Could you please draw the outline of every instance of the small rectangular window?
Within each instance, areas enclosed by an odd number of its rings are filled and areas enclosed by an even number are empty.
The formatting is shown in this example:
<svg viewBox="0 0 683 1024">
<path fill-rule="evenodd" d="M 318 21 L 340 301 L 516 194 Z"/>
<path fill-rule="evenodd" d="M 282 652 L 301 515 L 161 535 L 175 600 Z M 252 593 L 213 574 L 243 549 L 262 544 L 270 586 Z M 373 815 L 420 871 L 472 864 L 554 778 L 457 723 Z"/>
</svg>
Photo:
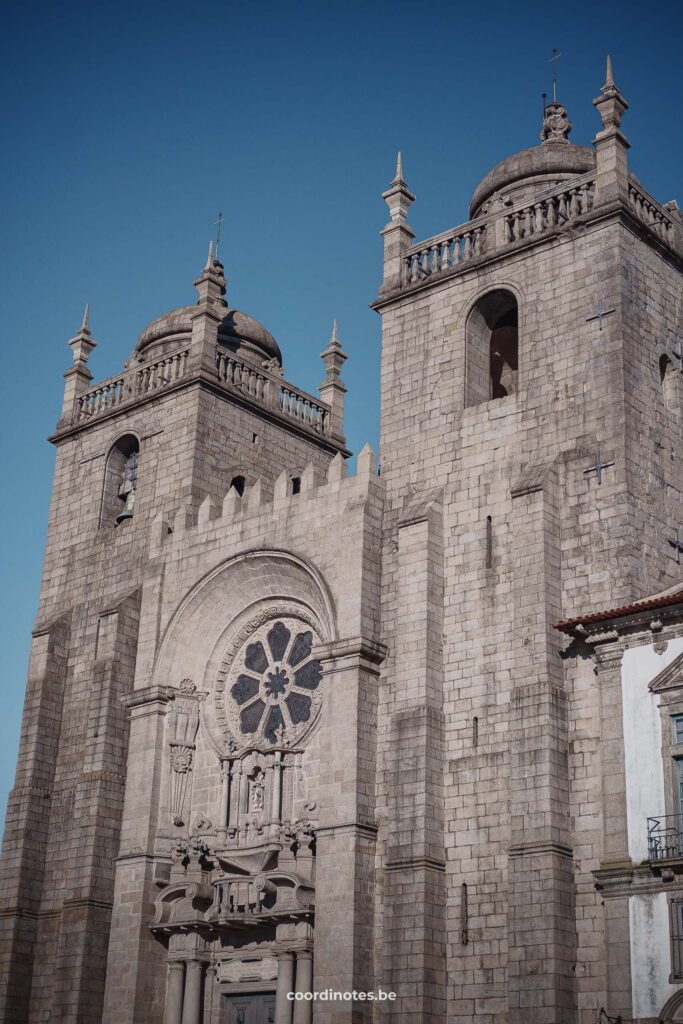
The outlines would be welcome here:
<svg viewBox="0 0 683 1024">
<path fill-rule="evenodd" d="M 673 742 L 677 744 L 679 743 L 683 744 L 683 715 L 677 715 L 672 717 L 673 735 Z"/>
<path fill-rule="evenodd" d="M 676 978 L 683 978 L 683 900 L 674 900 L 671 904 L 671 932 L 672 954 L 672 975 Z"/>
</svg>

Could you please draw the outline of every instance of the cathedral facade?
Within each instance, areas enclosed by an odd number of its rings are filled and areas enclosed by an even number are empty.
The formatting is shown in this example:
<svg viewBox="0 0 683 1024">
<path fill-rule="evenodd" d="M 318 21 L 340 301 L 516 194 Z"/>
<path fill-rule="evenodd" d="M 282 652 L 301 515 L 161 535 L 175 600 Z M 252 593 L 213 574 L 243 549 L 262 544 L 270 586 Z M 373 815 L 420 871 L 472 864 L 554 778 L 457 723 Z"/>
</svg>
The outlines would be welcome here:
<svg viewBox="0 0 683 1024">
<path fill-rule="evenodd" d="M 95 345 L 87 317 L 70 344 L 73 355 L 55 434 L 56 464 L 40 602 L 33 638 L 16 783 L 9 801 L 0 880 L 0 1019 L 17 1024 L 59 1021 L 75 1024 L 584 1024 L 683 1020 L 683 590 L 680 586 L 683 224 L 677 205 L 654 200 L 629 169 L 621 119 L 627 108 L 609 64 L 596 104 L 601 124 L 591 148 L 572 144 L 567 110 L 556 100 L 545 108 L 540 144 L 501 161 L 476 187 L 466 223 L 417 244 L 406 219 L 413 200 L 400 163 L 387 191 L 383 280 L 374 306 L 382 320 L 380 473 L 367 445 L 350 475 L 344 428 L 343 348 L 336 329 L 321 355 L 326 375 L 317 397 L 286 381 L 279 344 L 260 323 L 229 305 L 223 266 L 212 250 L 195 286 L 199 297 L 146 327 L 122 373 L 94 386 L 87 358 Z"/>
</svg>

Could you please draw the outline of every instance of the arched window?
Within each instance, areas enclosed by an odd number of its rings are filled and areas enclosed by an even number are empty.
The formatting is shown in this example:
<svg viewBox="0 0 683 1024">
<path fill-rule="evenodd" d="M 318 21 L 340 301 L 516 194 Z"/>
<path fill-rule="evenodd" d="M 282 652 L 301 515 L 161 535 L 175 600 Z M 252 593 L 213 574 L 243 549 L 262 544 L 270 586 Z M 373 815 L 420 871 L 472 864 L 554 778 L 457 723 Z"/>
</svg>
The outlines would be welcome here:
<svg viewBox="0 0 683 1024">
<path fill-rule="evenodd" d="M 518 310 L 516 298 L 509 290 L 496 289 L 481 297 L 469 313 L 466 326 L 466 382 L 465 405 L 470 406 L 516 393 L 518 369 Z"/>
<path fill-rule="evenodd" d="M 139 445 L 138 439 L 133 434 L 127 434 L 116 441 L 109 453 L 106 465 L 100 522 L 102 526 L 113 525 L 120 525 L 133 518 L 134 512 L 138 473 Z"/>
</svg>

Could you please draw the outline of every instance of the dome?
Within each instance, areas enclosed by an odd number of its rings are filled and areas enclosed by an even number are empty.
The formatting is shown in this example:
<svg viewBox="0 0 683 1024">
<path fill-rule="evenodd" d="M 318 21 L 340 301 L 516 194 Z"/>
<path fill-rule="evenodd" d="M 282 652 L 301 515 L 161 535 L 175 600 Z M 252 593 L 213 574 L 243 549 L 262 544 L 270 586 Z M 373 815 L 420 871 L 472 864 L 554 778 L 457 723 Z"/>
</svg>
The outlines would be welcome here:
<svg viewBox="0 0 683 1024">
<path fill-rule="evenodd" d="M 585 173 L 595 168 L 596 158 L 594 150 L 589 147 L 579 146 L 566 142 L 547 142 L 511 155 L 494 167 L 479 184 L 471 200 L 469 214 L 473 218 L 487 211 L 482 209 L 490 198 L 501 191 L 515 203 L 540 191 Z"/>
<path fill-rule="evenodd" d="M 282 362 L 281 350 L 271 333 L 259 322 L 239 310 L 227 308 L 218 329 L 218 342 L 232 351 L 261 361 L 275 359 L 280 366 Z M 160 358 L 190 340 L 192 327 L 191 318 L 198 306 L 190 305 L 170 311 L 149 324 L 139 337 L 135 347 L 135 354 L 140 361 L 146 361 L 150 358 Z"/>
<path fill-rule="evenodd" d="M 596 155 L 592 148 L 572 144 L 567 139 L 572 127 L 565 106 L 555 100 L 545 106 L 541 137 L 541 144 L 509 156 L 494 167 L 479 184 L 471 200 L 469 214 L 471 218 L 487 213 L 489 199 L 502 193 L 505 198 L 515 203 L 532 197 L 539 192 L 581 175 L 594 169 L 596 165 Z"/>
</svg>

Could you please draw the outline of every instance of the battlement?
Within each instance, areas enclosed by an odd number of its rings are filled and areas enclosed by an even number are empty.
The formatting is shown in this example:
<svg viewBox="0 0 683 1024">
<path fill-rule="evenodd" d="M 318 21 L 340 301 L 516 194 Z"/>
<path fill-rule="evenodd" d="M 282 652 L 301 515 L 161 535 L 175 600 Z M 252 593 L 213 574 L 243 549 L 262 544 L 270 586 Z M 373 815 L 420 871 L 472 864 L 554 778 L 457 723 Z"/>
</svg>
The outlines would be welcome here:
<svg viewBox="0 0 683 1024">
<path fill-rule="evenodd" d="M 263 481 L 258 478 L 241 497 L 233 486 L 222 499 L 207 494 L 198 509 L 190 500 L 185 501 L 171 519 L 159 512 L 152 525 L 150 548 L 150 557 L 158 557 L 171 550 L 187 552 L 188 546 L 195 542 L 205 543 L 209 539 L 215 540 L 224 530 L 234 532 L 235 528 L 264 515 L 285 514 L 307 502 L 307 515 L 312 501 L 329 499 L 339 507 L 368 489 L 371 482 L 382 487 L 377 471 L 375 453 L 367 443 L 358 455 L 356 473 L 348 476 L 348 463 L 339 452 L 330 463 L 326 478 L 311 462 L 299 477 L 299 488 L 295 494 L 291 478 L 284 470 L 275 482 L 271 500 L 267 496 Z"/>
</svg>

